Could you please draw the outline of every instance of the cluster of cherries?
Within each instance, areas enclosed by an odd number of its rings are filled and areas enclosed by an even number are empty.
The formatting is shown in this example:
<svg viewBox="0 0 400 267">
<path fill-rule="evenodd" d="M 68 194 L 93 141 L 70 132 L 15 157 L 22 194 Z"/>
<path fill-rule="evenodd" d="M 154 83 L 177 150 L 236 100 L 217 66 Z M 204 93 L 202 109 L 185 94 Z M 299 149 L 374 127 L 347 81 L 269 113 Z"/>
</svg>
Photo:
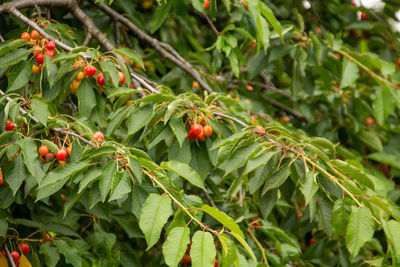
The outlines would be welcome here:
<svg viewBox="0 0 400 267">
<path fill-rule="evenodd" d="M 41 145 L 38 150 L 40 157 L 41 162 L 46 163 L 46 162 L 50 162 L 57 158 L 59 167 L 60 166 L 64 166 L 66 164 L 65 160 L 69 154 L 70 156 L 71 154 L 72 149 L 72 145 L 71 145 L 66 148 L 64 146 L 59 148 L 55 155 L 49 151 L 49 148 L 45 145 Z"/>
<path fill-rule="evenodd" d="M 16 125 L 14 122 L 7 121 L 6 124 L 5 130 L 8 131 L 13 131 Z"/>
<path fill-rule="evenodd" d="M 20 244 L 19 245 L 18 247 L 20 252 L 22 252 L 22 254 L 26 255 L 29 253 L 30 249 L 29 245 L 26 243 L 24 242 Z M 14 262 L 17 267 L 19 266 L 20 253 L 19 252 L 14 250 L 15 251 L 11 251 L 10 254 L 13 259 Z M 3 250 L 2 252 L 1 250 L 2 255 L 7 258 L 7 252 Z"/>
<path fill-rule="evenodd" d="M 32 30 L 31 33 L 25 32 L 24 31 L 21 35 L 21 39 L 23 39 L 29 41 L 29 44 L 34 46 L 33 49 L 33 54 L 35 55 L 37 64 L 33 64 L 32 69 L 32 74 L 36 74 L 40 72 L 43 66 L 44 58 L 45 55 L 50 57 L 53 58 L 55 54 L 54 51 L 56 47 L 55 41 L 51 41 L 53 40 L 48 41 L 35 30 Z"/>
<path fill-rule="evenodd" d="M 207 136 L 211 136 L 213 132 L 213 130 L 211 126 L 207 125 L 203 127 L 201 124 L 193 124 L 190 129 L 188 133 L 188 138 L 192 140 L 196 140 L 196 139 L 200 141 L 205 141 L 205 137 Z"/>
<path fill-rule="evenodd" d="M 76 76 L 73 82 L 71 83 L 70 88 L 71 93 L 76 93 L 76 92 L 79 87 L 81 82 L 85 77 L 86 75 L 90 77 L 92 77 L 96 74 L 97 70 L 95 66 L 91 65 L 85 65 L 83 69 L 83 71 L 79 71 Z M 99 73 L 97 76 L 97 81 L 98 85 L 103 86 L 105 83 L 105 79 L 103 73 Z M 84 60 L 79 60 L 75 62 L 74 67 L 76 69 L 85 64 Z M 121 85 L 125 83 L 125 77 L 123 73 L 119 71 L 118 71 L 120 82 Z M 133 84 L 131 84 L 131 88 L 133 88 Z"/>
</svg>

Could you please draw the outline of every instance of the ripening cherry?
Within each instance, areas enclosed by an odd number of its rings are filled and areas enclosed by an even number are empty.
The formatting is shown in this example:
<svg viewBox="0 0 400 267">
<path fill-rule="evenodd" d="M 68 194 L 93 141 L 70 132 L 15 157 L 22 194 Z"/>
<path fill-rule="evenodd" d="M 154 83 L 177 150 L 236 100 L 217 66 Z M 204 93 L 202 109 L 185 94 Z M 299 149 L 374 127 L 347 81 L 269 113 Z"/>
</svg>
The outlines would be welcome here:
<svg viewBox="0 0 400 267">
<path fill-rule="evenodd" d="M 211 126 L 207 125 L 203 128 L 204 134 L 206 136 L 211 136 L 213 132 L 213 130 Z"/>
<path fill-rule="evenodd" d="M 46 49 L 50 50 L 54 50 L 56 46 L 55 42 L 51 40 L 47 42 L 46 45 Z"/>
<path fill-rule="evenodd" d="M 351 4 L 353 7 L 357 7 L 357 3 L 354 1 L 352 1 Z"/>
<path fill-rule="evenodd" d="M 50 162 L 54 160 L 55 158 L 54 154 L 52 153 L 48 153 L 45 157 L 45 162 Z"/>
<path fill-rule="evenodd" d="M 24 242 L 25 243 L 19 244 L 19 247 L 23 254 L 26 255 L 29 253 L 30 249 L 29 245 L 28 244 Z"/>
<path fill-rule="evenodd" d="M 102 132 L 98 131 L 93 135 L 93 140 L 97 142 L 103 142 L 104 140 L 104 136 Z"/>
<path fill-rule="evenodd" d="M 33 39 L 38 39 L 40 35 L 36 30 L 32 30 L 30 34 L 30 38 Z"/>
<path fill-rule="evenodd" d="M 204 140 L 205 142 L 205 136 L 203 128 L 202 128 L 200 133 L 198 134 L 197 138 L 198 140 L 203 142 Z"/>
<path fill-rule="evenodd" d="M 57 151 L 56 156 L 59 161 L 62 161 L 67 158 L 67 152 L 65 148 L 63 147 L 61 148 Z"/>
<path fill-rule="evenodd" d="M 120 78 L 120 82 L 121 86 L 125 81 L 125 78 L 123 73 L 122 72 L 118 72 Z"/>
<path fill-rule="evenodd" d="M 261 225 L 258 221 L 254 221 L 253 223 L 252 221 L 252 226 L 256 228 L 261 226 Z"/>
<path fill-rule="evenodd" d="M 63 201 L 66 201 L 67 197 L 63 194 L 60 195 L 60 196 Z"/>
<path fill-rule="evenodd" d="M 310 246 L 314 244 L 318 241 L 316 238 L 312 237 L 309 241 L 309 244 Z"/>
<path fill-rule="evenodd" d="M 369 126 L 375 123 L 375 121 L 372 117 L 368 117 L 365 119 L 365 123 L 368 127 Z"/>
<path fill-rule="evenodd" d="M 27 32 L 23 32 L 21 35 L 21 39 L 28 40 L 31 38 L 29 33 Z"/>
<path fill-rule="evenodd" d="M 204 3 L 204 9 L 207 9 L 209 6 L 209 0 L 205 0 Z"/>
<path fill-rule="evenodd" d="M 60 167 L 66 165 L 66 161 L 61 161 L 63 160 L 59 161 L 58 162 L 57 167 Z"/>
<path fill-rule="evenodd" d="M 195 89 L 199 87 L 199 85 L 197 81 L 193 81 L 192 86 L 192 88 L 196 88 Z"/>
<path fill-rule="evenodd" d="M 68 146 L 67 149 L 67 154 L 70 156 L 72 152 L 72 144 Z"/>
<path fill-rule="evenodd" d="M 193 140 L 197 139 L 198 135 L 197 133 L 196 135 L 192 129 L 190 130 L 189 130 L 188 134 L 188 138 L 192 140 Z"/>
<path fill-rule="evenodd" d="M 79 71 L 76 76 L 76 80 L 80 81 L 84 79 L 85 77 L 85 73 L 83 71 Z"/>
<path fill-rule="evenodd" d="M 104 77 L 102 73 L 100 73 L 99 75 L 98 73 L 97 80 L 98 84 L 100 85 L 104 85 L 105 81 Z"/>
<path fill-rule="evenodd" d="M 5 183 L 3 175 L 0 173 L 1 174 L 0 177 L 0 186 L 6 186 L 6 183 Z"/>
<path fill-rule="evenodd" d="M 43 146 L 39 147 L 39 154 L 44 157 L 49 153 L 49 150 L 47 146 L 45 145 L 41 145 Z"/>
<path fill-rule="evenodd" d="M 215 259 L 215 262 L 214 267 L 218 267 L 218 259 Z"/>
<path fill-rule="evenodd" d="M 247 85 L 246 88 L 248 91 L 253 91 L 254 89 L 251 85 Z"/>
<path fill-rule="evenodd" d="M 94 76 L 97 70 L 94 66 L 87 66 L 84 70 L 86 74 L 86 75 L 90 76 Z"/>
<path fill-rule="evenodd" d="M 361 20 L 367 20 L 368 18 L 367 14 L 363 12 L 362 11 L 360 16 Z"/>
<path fill-rule="evenodd" d="M 32 67 L 32 71 L 31 71 L 33 75 L 34 75 L 40 72 L 39 67 L 37 65 L 33 64 Z"/>
<path fill-rule="evenodd" d="M 17 251 L 13 251 L 9 254 L 11 254 L 11 256 L 13 259 L 15 263 L 19 262 L 20 255 L 19 254 Z"/>
<path fill-rule="evenodd" d="M 190 255 L 184 254 L 183 259 L 182 257 L 182 262 L 185 263 L 191 263 L 191 259 Z"/>
<path fill-rule="evenodd" d="M 282 118 L 282 122 L 285 123 L 289 123 L 291 119 L 289 116 L 283 116 Z"/>
<path fill-rule="evenodd" d="M 196 135 L 200 134 L 201 130 L 202 130 L 202 126 L 199 124 L 194 124 L 192 125 L 190 130 L 192 130 L 195 135 L 196 133 Z"/>
<path fill-rule="evenodd" d="M 15 126 L 15 124 L 13 122 L 7 121 L 6 126 L 6 131 L 10 131 L 14 130 Z"/>
<path fill-rule="evenodd" d="M 42 53 L 38 53 L 36 56 L 36 60 L 38 64 L 42 64 L 44 60 L 44 55 Z"/>
<path fill-rule="evenodd" d="M 297 211 L 296 214 L 297 219 L 300 220 L 302 216 L 302 213 L 299 211 Z"/>
<path fill-rule="evenodd" d="M 49 57 L 53 58 L 54 56 L 55 55 L 53 50 L 46 50 L 45 53 L 45 55 L 49 56 Z"/>
</svg>

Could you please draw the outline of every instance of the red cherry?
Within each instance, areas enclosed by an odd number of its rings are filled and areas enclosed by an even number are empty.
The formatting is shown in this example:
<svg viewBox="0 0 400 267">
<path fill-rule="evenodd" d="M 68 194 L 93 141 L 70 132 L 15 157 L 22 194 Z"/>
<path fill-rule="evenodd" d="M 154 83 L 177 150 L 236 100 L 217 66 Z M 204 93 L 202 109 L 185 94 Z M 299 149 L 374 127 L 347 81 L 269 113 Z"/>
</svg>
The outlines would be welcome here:
<svg viewBox="0 0 400 267">
<path fill-rule="evenodd" d="M 84 69 L 85 73 L 89 76 L 94 76 L 97 70 L 94 66 L 88 66 L 86 67 L 88 68 Z"/>
<path fill-rule="evenodd" d="M 25 243 L 20 244 L 19 247 L 23 254 L 26 255 L 29 253 L 30 249 L 29 245 L 28 244 L 24 242 Z"/>
<path fill-rule="evenodd" d="M 357 5 L 355 1 L 352 1 L 351 4 L 353 7 L 357 7 Z"/>
<path fill-rule="evenodd" d="M 13 251 L 10 253 L 15 263 L 19 262 L 20 255 L 19 254 L 17 251 Z"/>
<path fill-rule="evenodd" d="M 13 122 L 7 121 L 6 126 L 6 131 L 10 131 L 14 130 L 15 126 L 15 124 Z"/>
<path fill-rule="evenodd" d="M 204 9 L 207 9 L 209 6 L 209 0 L 205 0 L 204 3 Z"/>
<path fill-rule="evenodd" d="M 5 183 L 3 175 L 0 175 L 0 186 L 6 186 L 6 183 Z"/>
<path fill-rule="evenodd" d="M 193 130 L 189 130 L 188 135 L 189 139 L 193 140 L 197 139 L 198 135 L 199 134 L 195 134 Z"/>
<path fill-rule="evenodd" d="M 45 53 L 45 55 L 49 56 L 49 57 L 53 58 L 54 56 L 55 55 L 53 50 L 46 50 Z"/>
<path fill-rule="evenodd" d="M 6 251 L 2 250 L 4 251 L 1 251 L 2 255 L 5 257 L 7 257 L 7 255 Z"/>
<path fill-rule="evenodd" d="M 121 86 L 125 81 L 125 78 L 123 73 L 122 72 L 118 72 L 120 78 L 120 82 Z"/>
<path fill-rule="evenodd" d="M 254 221 L 252 224 L 253 227 L 260 227 L 261 225 L 258 221 Z"/>
<path fill-rule="evenodd" d="M 310 246 L 314 244 L 318 241 L 316 238 L 312 237 L 309 241 L 309 244 Z"/>
<path fill-rule="evenodd" d="M 48 153 L 45 157 L 45 161 L 48 162 L 49 162 L 53 161 L 55 157 L 53 153 Z"/>
<path fill-rule="evenodd" d="M 65 147 L 61 148 L 57 151 L 56 156 L 59 161 L 62 161 L 67 158 L 67 152 L 65 148 L 63 148 Z"/>
<path fill-rule="evenodd" d="M 21 35 L 21 39 L 29 40 L 31 38 L 29 33 L 27 32 L 23 32 Z"/>
<path fill-rule="evenodd" d="M 360 17 L 362 21 L 363 20 L 367 20 L 368 18 L 367 14 L 363 12 L 362 12 Z"/>
<path fill-rule="evenodd" d="M 97 142 L 101 142 L 104 141 L 104 136 L 102 132 L 98 131 L 93 135 L 93 140 Z"/>
<path fill-rule="evenodd" d="M 201 128 L 201 132 L 197 135 L 197 138 L 198 140 L 203 142 L 204 140 L 205 142 L 205 136 L 203 128 Z"/>
<path fill-rule="evenodd" d="M 299 211 L 297 211 L 296 215 L 298 220 L 300 220 L 302 216 L 302 213 Z"/>
<path fill-rule="evenodd" d="M 55 42 L 51 40 L 46 43 L 46 48 L 49 50 L 54 50 L 56 46 Z"/>
<path fill-rule="evenodd" d="M 49 150 L 47 146 L 46 145 L 42 145 L 39 149 L 39 153 L 40 155 L 45 157 L 49 152 Z"/>
<path fill-rule="evenodd" d="M 38 53 L 36 56 L 36 60 L 38 64 L 42 64 L 44 60 L 44 55 L 42 53 Z"/>
<path fill-rule="evenodd" d="M 218 259 L 215 259 L 215 262 L 214 267 L 218 267 Z"/>
<path fill-rule="evenodd" d="M 190 130 L 192 130 L 195 135 L 196 133 L 196 135 L 200 134 L 201 130 L 202 130 L 202 126 L 199 124 L 194 124 L 192 125 Z"/>
<path fill-rule="evenodd" d="M 100 73 L 99 75 L 98 73 L 97 80 L 98 84 L 100 85 L 104 85 L 105 81 L 104 77 L 102 73 Z"/>
<path fill-rule="evenodd" d="M 184 254 L 183 259 L 182 257 L 182 262 L 185 263 L 191 263 L 191 259 L 190 255 Z"/>
<path fill-rule="evenodd" d="M 131 90 L 132 89 L 134 89 L 134 84 L 132 82 L 130 85 Z"/>
</svg>

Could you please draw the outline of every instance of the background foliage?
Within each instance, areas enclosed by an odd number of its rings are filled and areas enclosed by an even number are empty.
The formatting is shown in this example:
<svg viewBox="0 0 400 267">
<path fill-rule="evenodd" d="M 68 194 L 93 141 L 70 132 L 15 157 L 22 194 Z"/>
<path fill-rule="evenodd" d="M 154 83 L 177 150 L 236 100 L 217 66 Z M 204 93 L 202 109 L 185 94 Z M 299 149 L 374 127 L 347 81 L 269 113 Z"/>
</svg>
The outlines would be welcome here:
<svg viewBox="0 0 400 267">
<path fill-rule="evenodd" d="M 0 5 L 0 82 L 0 168 L 5 184 L 0 187 L 0 242 L 5 250 L 17 250 L 20 243 L 28 243 L 31 251 L 20 259 L 35 266 L 378 266 L 400 266 L 400 192 L 396 183 L 400 174 L 399 82 L 399 36 L 390 25 L 400 7 L 399 2 L 387 0 L 382 10 L 367 9 L 347 1 L 310 1 L 311 7 L 306 9 L 302 1 L 280 0 L 222 1 L 210 0 L 206 10 L 202 0 L 114 1 L 107 3 L 69 0 L 35 1 L 19 0 Z M 214 133 L 203 141 L 189 139 L 187 135 L 192 124 L 210 125 Z M 45 144 L 54 155 L 62 147 L 73 148 L 65 161 L 44 158 L 38 154 L 38 148 Z M 55 57 L 46 56 L 40 68 L 35 54 L 50 40 L 56 40 Z M 21 33 L 35 29 L 44 37 L 43 41 L 21 39 Z M 77 79 L 86 65 L 96 66 L 96 76 Z M 104 141 L 92 137 L 99 131 L 105 134 Z M 16 123 L 16 128 L 9 130 L 7 121 Z M 104 85 L 96 77 L 103 73 Z M 0 261 L 8 261 L 1 254 Z"/>
</svg>

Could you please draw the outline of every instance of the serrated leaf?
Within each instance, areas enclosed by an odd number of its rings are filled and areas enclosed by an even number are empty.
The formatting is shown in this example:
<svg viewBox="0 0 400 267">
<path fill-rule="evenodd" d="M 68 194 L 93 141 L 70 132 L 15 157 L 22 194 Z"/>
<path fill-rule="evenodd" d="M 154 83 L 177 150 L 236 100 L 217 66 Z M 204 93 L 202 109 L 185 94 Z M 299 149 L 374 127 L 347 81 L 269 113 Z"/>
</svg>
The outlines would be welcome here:
<svg viewBox="0 0 400 267">
<path fill-rule="evenodd" d="M 113 180 L 109 201 L 120 199 L 130 192 L 131 192 L 130 183 L 130 177 L 128 172 L 126 171 L 122 171 L 124 172 L 117 172 L 114 179 Z"/>
<path fill-rule="evenodd" d="M 400 257 L 400 223 L 394 220 L 387 221 L 383 220 L 382 219 L 382 223 L 383 229 L 388 240 L 390 245 L 393 246 L 393 250 L 395 255 L 392 255 L 396 258 L 396 262 L 399 263 Z"/>
<path fill-rule="evenodd" d="M 142 182 L 143 177 L 142 172 L 142 168 L 141 164 L 134 158 L 135 157 L 129 156 L 128 161 L 129 159 L 129 165 L 128 165 L 135 177 L 139 183 L 140 185 Z"/>
<path fill-rule="evenodd" d="M 48 105 L 44 102 L 40 100 L 34 99 L 31 103 L 32 111 L 33 115 L 42 123 L 46 126 L 49 112 L 48 109 Z"/>
<path fill-rule="evenodd" d="M 374 229 L 374 225 L 371 212 L 367 207 L 363 207 L 359 208 L 352 205 L 352 209 L 347 227 L 346 234 L 346 245 L 353 259 L 357 256 L 361 247 L 368 241 L 373 237 Z"/>
<path fill-rule="evenodd" d="M 7 40 L 1 43 L 0 44 L 0 57 L 4 55 L 6 53 L 10 51 L 25 45 L 29 42 L 28 41 L 24 39 L 15 39 L 11 40 Z"/>
<path fill-rule="evenodd" d="M 5 68 L 11 65 L 14 65 L 22 61 L 26 60 L 30 53 L 30 51 L 22 48 L 21 48 L 11 51 L 0 57 L 0 68 Z"/>
<path fill-rule="evenodd" d="M 118 87 L 120 82 L 120 78 L 118 72 L 116 68 L 116 65 L 111 61 L 104 61 L 102 65 L 102 68 L 104 73 L 108 73 L 110 75 L 112 82 L 114 86 L 114 87 Z"/>
<path fill-rule="evenodd" d="M 82 266 L 82 262 L 81 257 L 77 248 L 72 246 L 65 241 L 60 239 L 53 241 L 59 252 L 65 256 L 65 259 L 67 263 L 71 264 L 75 267 L 80 267 Z"/>
<path fill-rule="evenodd" d="M 100 192 L 100 193 L 103 203 L 106 198 L 112 186 L 114 178 L 117 172 L 117 161 L 113 160 L 111 160 L 104 166 L 102 172 L 99 184 Z"/>
<path fill-rule="evenodd" d="M 335 159 L 335 160 L 328 161 L 344 174 L 349 176 L 353 178 L 359 182 L 359 183 L 368 187 L 372 189 L 375 189 L 374 185 L 369 176 L 369 175 L 364 172 L 364 171 L 349 163 L 341 160 Z"/>
<path fill-rule="evenodd" d="M 89 83 L 89 79 L 83 79 L 81 83 L 77 93 L 78 99 L 78 104 L 79 114 L 86 117 L 90 118 L 93 108 L 97 105 L 96 96 L 90 82 Z"/>
<path fill-rule="evenodd" d="M 275 153 L 276 152 L 272 152 L 268 151 L 253 159 L 248 160 L 246 167 L 242 175 L 245 175 L 258 168 L 267 164 L 272 157 Z"/>
<path fill-rule="evenodd" d="M 250 256 L 253 260 L 256 264 L 257 262 L 257 260 L 253 251 L 251 248 L 243 238 L 237 234 L 233 232 L 231 234 L 234 236 L 245 249 Z"/>
<path fill-rule="evenodd" d="M 19 156 L 15 158 L 11 167 L 8 171 L 6 175 L 7 179 L 5 179 L 5 181 L 9 186 L 12 191 L 14 196 L 20 187 L 23 182 L 27 177 L 27 176 L 24 170 L 24 165 L 23 161 L 22 156 Z"/>
<path fill-rule="evenodd" d="M 231 230 L 231 231 L 236 233 L 244 239 L 245 237 L 244 233 L 242 231 L 237 223 L 230 217 L 223 212 L 217 209 L 218 208 L 210 207 L 209 205 L 203 204 L 201 208 L 202 210 L 211 216 L 225 226 Z"/>
<path fill-rule="evenodd" d="M 277 188 L 283 184 L 289 176 L 291 174 L 291 170 L 289 166 L 286 165 L 277 170 L 276 172 L 267 177 L 265 185 L 263 189 L 262 194 L 263 195 L 267 192 L 272 189 Z"/>
<path fill-rule="evenodd" d="M 101 168 L 94 168 L 89 171 L 80 182 L 79 187 L 78 194 L 82 192 L 84 190 L 90 185 L 99 179 L 99 178 L 102 173 Z"/>
<path fill-rule="evenodd" d="M 89 164 L 85 162 L 79 162 L 77 163 L 70 163 L 63 166 L 55 169 L 51 172 L 47 173 L 46 175 L 39 184 L 37 195 L 37 200 L 39 200 L 49 196 L 61 189 L 63 185 L 67 182 L 70 177 L 80 171 L 82 171 L 87 168 Z"/>
<path fill-rule="evenodd" d="M 159 240 L 162 228 L 165 225 L 172 213 L 171 201 L 168 195 L 161 196 L 157 194 L 150 194 L 147 198 L 142 207 L 140 216 L 139 225 L 145 236 L 148 246 L 146 250 L 149 250 Z"/>
<path fill-rule="evenodd" d="M 340 235 L 345 233 L 347 226 L 347 225 L 349 218 L 350 210 L 346 207 L 345 202 L 341 199 L 337 199 L 334 204 L 331 217 L 331 226 L 336 236 L 340 236 Z"/>
<path fill-rule="evenodd" d="M 264 3 L 260 1 L 259 4 L 260 10 L 263 15 L 268 21 L 272 26 L 274 30 L 278 33 L 282 41 L 283 41 L 282 28 L 282 27 L 277 19 L 274 15 L 271 9 Z"/>
<path fill-rule="evenodd" d="M 186 138 L 187 134 L 185 127 L 181 119 L 174 118 L 170 120 L 169 125 L 174 133 L 179 143 L 180 147 L 182 147 L 182 145 L 184 142 Z"/>
<path fill-rule="evenodd" d="M 166 240 L 163 245 L 163 252 L 166 264 L 171 267 L 176 267 L 179 263 L 184 255 L 190 240 L 190 231 L 188 227 L 174 227 L 169 233 Z"/>
<path fill-rule="evenodd" d="M 130 59 L 131 60 L 132 60 L 137 64 L 139 64 L 142 69 L 146 69 L 145 68 L 142 57 L 141 56 L 137 51 L 127 48 L 123 47 L 123 48 L 114 49 L 113 52 L 114 52 Z"/>
<path fill-rule="evenodd" d="M 192 267 L 214 267 L 214 263 L 216 254 L 216 251 L 214 242 L 213 237 L 210 232 L 197 231 L 194 235 L 192 239 L 192 243 L 191 247 L 190 254 L 192 261 Z"/>
<path fill-rule="evenodd" d="M 197 172 L 187 164 L 173 160 L 171 161 L 165 161 L 161 163 L 160 167 L 166 169 L 175 173 L 179 175 L 184 178 L 192 184 L 204 190 L 205 190 L 204 184 L 201 178 Z"/>
<path fill-rule="evenodd" d="M 127 130 L 128 135 L 131 135 L 137 132 L 141 129 L 149 122 L 153 115 L 153 107 L 150 105 L 147 105 L 140 107 L 136 110 L 132 112 L 128 119 L 127 123 L 128 131 Z"/>
<path fill-rule="evenodd" d="M 106 130 L 106 135 L 112 135 L 117 128 L 117 127 L 121 125 L 124 119 L 126 119 L 126 118 L 132 110 L 132 108 L 130 107 L 122 107 L 124 108 L 120 108 L 117 113 L 110 122 Z"/>
<path fill-rule="evenodd" d="M 32 68 L 32 64 L 30 61 L 26 62 L 24 61 L 14 66 L 10 72 L 9 76 L 8 77 L 8 90 L 9 92 L 17 90 L 28 84 L 30 76 L 31 76 Z"/>
<path fill-rule="evenodd" d="M 19 146 L 20 145 L 22 153 L 24 158 L 24 162 L 30 174 L 32 174 L 35 178 L 39 184 L 41 180 L 44 175 L 44 173 L 40 166 L 41 164 L 38 158 L 37 148 L 32 138 L 28 137 L 18 141 Z"/>
<path fill-rule="evenodd" d="M 343 60 L 342 67 L 342 76 L 340 84 L 340 88 L 344 88 L 348 86 L 352 86 L 351 87 L 355 86 L 355 83 L 359 76 L 359 70 L 357 65 L 353 61 L 349 61 L 347 58 Z"/>
<path fill-rule="evenodd" d="M 377 135 L 370 131 L 364 130 L 363 130 L 357 135 L 360 140 L 369 147 L 379 152 L 382 152 L 383 150 L 383 146 L 381 141 Z"/>
<path fill-rule="evenodd" d="M 318 185 L 316 179 L 318 173 L 310 171 L 306 174 L 306 178 L 304 182 L 300 185 L 300 189 L 303 194 L 305 201 L 306 206 L 308 204 L 310 200 L 312 200 L 314 195 L 317 191 L 318 189 Z"/>
<path fill-rule="evenodd" d="M 219 168 L 225 171 L 225 175 L 226 175 L 237 169 L 241 168 L 245 164 L 247 160 L 251 155 L 254 152 L 260 147 L 259 143 L 256 142 L 251 144 L 242 146 L 238 148 L 232 153 L 230 155 L 220 166 L 219 164 Z"/>
<path fill-rule="evenodd" d="M 167 18 L 172 5 L 173 0 L 167 0 L 167 1 L 162 3 L 162 4 L 157 6 L 154 13 L 153 17 L 150 23 L 150 31 L 152 35 L 158 28 L 160 28 L 166 18 Z"/>
</svg>

